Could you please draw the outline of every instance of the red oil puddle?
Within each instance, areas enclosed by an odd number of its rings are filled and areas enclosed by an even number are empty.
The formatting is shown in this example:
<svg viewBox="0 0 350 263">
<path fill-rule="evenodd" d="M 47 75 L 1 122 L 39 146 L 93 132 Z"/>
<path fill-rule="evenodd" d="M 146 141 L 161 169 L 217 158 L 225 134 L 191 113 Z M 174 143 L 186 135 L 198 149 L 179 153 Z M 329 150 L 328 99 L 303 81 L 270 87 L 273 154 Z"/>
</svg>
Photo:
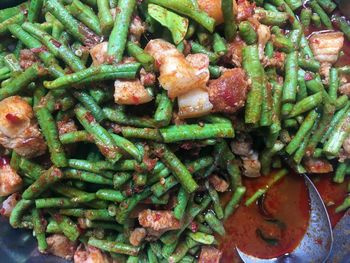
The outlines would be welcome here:
<svg viewBox="0 0 350 263">
<path fill-rule="evenodd" d="M 308 192 L 303 177 L 294 174 L 290 174 L 274 185 L 267 193 L 264 202 L 265 211 L 268 211 L 268 218 L 273 218 L 279 224 L 273 223 L 264 216 L 256 203 L 248 207 L 241 204 L 234 214 L 229 217 L 225 224 L 227 235 L 220 238 L 220 247 L 223 252 L 222 262 L 240 262 L 239 258 L 234 248 L 238 245 L 241 250 L 248 254 L 263 258 L 277 257 L 291 251 L 298 245 L 304 234 L 308 225 L 309 211 L 309 205 Z M 246 198 L 251 196 L 256 190 L 266 184 L 271 178 L 271 176 L 266 176 L 255 179 L 244 179 L 244 184 L 247 188 Z M 269 244 L 260 237 L 257 231 L 259 228 L 265 235 L 280 240 L 277 244 Z M 222 198 L 227 200 L 229 195 Z"/>
</svg>

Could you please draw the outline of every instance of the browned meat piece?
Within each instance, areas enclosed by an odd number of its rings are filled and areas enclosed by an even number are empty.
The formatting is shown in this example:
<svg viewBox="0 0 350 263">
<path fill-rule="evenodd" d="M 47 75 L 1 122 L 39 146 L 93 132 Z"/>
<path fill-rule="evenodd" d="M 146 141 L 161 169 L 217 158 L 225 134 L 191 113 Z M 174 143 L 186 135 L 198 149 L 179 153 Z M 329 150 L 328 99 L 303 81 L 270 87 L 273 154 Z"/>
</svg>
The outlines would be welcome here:
<svg viewBox="0 0 350 263">
<path fill-rule="evenodd" d="M 181 226 L 180 222 L 174 216 L 172 212 L 173 211 L 159 211 L 147 209 L 142 211 L 138 214 L 138 218 L 140 225 L 146 228 L 150 228 L 157 231 L 160 230 L 172 230 L 179 229 Z"/>
<path fill-rule="evenodd" d="M 219 250 L 213 247 L 209 246 L 203 246 L 201 250 L 200 257 L 199 255 L 198 263 L 219 263 L 222 255 L 222 252 Z"/>
<path fill-rule="evenodd" d="M 245 105 L 246 98 L 248 90 L 248 84 L 244 70 L 240 68 L 236 68 L 234 69 L 225 71 L 218 79 L 210 81 L 208 89 L 209 89 L 209 99 L 213 106 L 214 111 L 220 112 L 231 113 L 237 112 L 240 109 Z"/>
<path fill-rule="evenodd" d="M 103 42 L 96 45 L 90 49 L 90 54 L 93 61 L 93 65 L 96 66 L 108 63 L 112 60 L 114 60 L 108 56 L 107 52 L 108 46 L 108 42 Z"/>
<path fill-rule="evenodd" d="M 20 194 L 18 193 L 12 193 L 8 198 L 3 201 L 0 211 L 0 215 L 2 215 L 9 218 L 13 209 L 16 205 L 20 198 Z"/>
<path fill-rule="evenodd" d="M 347 83 L 339 87 L 339 92 L 343 95 L 348 95 L 346 96 L 350 97 L 350 83 Z"/>
<path fill-rule="evenodd" d="M 211 177 L 210 175 L 209 181 L 213 187 L 214 187 L 216 191 L 221 192 L 226 192 L 228 190 L 229 186 L 229 184 L 223 179 L 217 175 L 212 175 Z"/>
<path fill-rule="evenodd" d="M 275 52 L 273 57 L 271 58 L 264 57 L 263 63 L 264 65 L 264 67 L 276 67 L 282 69 L 284 68 L 285 58 L 285 53 L 279 52 Z"/>
<path fill-rule="evenodd" d="M 147 234 L 146 229 L 142 228 L 135 228 L 131 233 L 129 239 L 130 244 L 134 246 L 139 246 L 146 236 Z"/>
<path fill-rule="evenodd" d="M 39 60 L 31 50 L 27 49 L 24 49 L 20 51 L 20 59 L 19 57 L 20 66 L 24 69 L 26 69 L 31 66 L 35 63 L 39 62 Z"/>
<path fill-rule="evenodd" d="M 75 252 L 74 257 L 74 263 L 111 263 L 112 261 L 107 255 L 97 248 L 91 246 L 87 246 L 86 248 L 81 244 Z"/>
<path fill-rule="evenodd" d="M 246 20 L 252 16 L 253 16 L 255 7 L 255 3 L 251 3 L 250 1 L 246 0 L 237 0 L 237 20 L 240 21 Z"/>
<path fill-rule="evenodd" d="M 250 177 L 255 178 L 253 177 L 258 177 L 262 174 L 260 174 L 261 164 L 258 158 L 258 153 L 254 152 L 250 155 L 245 157 L 242 157 L 243 167 L 243 173 L 246 177 Z"/>
<path fill-rule="evenodd" d="M 130 105 L 136 105 L 145 103 L 150 102 L 153 98 L 152 96 L 145 88 L 141 83 L 141 81 L 137 79 L 138 80 L 116 80 L 114 85 L 115 87 L 115 91 L 114 95 L 115 103 L 119 104 Z"/>
<path fill-rule="evenodd" d="M 245 42 L 243 41 L 238 37 L 236 37 L 236 39 L 230 43 L 228 45 L 228 51 L 224 57 L 222 59 L 225 64 L 236 65 L 234 66 L 240 67 L 242 63 L 243 55 L 242 56 L 242 51 L 245 45 Z"/>
<path fill-rule="evenodd" d="M 155 84 L 156 78 L 155 74 L 150 72 L 146 72 L 143 67 L 140 71 L 140 80 L 142 85 L 145 86 L 151 86 Z"/>
<path fill-rule="evenodd" d="M 65 120 L 59 121 L 57 122 L 57 126 L 59 134 L 60 135 L 62 135 L 70 132 L 77 131 L 77 126 L 75 124 L 74 120 L 70 119 L 71 120 Z"/>
<path fill-rule="evenodd" d="M 47 237 L 46 242 L 47 240 L 48 247 L 47 252 L 59 257 L 63 258 L 67 260 L 72 260 L 77 246 L 76 242 L 71 241 L 66 237 L 64 235 L 58 234 L 54 234 L 54 235 Z"/>
<path fill-rule="evenodd" d="M 314 54 L 316 60 L 322 63 L 326 62 L 332 64 L 333 64 L 338 60 L 339 53 L 343 46 L 344 40 L 344 34 L 340 32 L 323 32 L 312 35 L 309 40 L 310 46 Z"/>
<path fill-rule="evenodd" d="M 231 148 L 234 153 L 240 156 L 249 156 L 254 153 L 252 148 L 253 144 L 252 138 L 249 135 L 245 134 L 238 134 L 231 144 Z"/>
<path fill-rule="evenodd" d="M 6 157 L 0 157 L 0 196 L 7 196 L 20 190 L 22 186 L 22 179 L 10 165 L 9 159 Z"/>
<path fill-rule="evenodd" d="M 138 16 L 134 16 L 131 22 L 129 29 L 129 39 L 134 42 L 139 42 L 143 33 L 146 31 L 146 27 L 144 22 L 142 22 L 141 18 Z"/>
<path fill-rule="evenodd" d="M 312 158 L 310 157 L 305 159 L 303 163 L 308 173 L 313 173 L 318 174 L 329 173 L 333 171 L 333 168 L 331 164 L 326 159 L 318 158 Z"/>
<path fill-rule="evenodd" d="M 30 158 L 42 155 L 46 150 L 46 144 L 37 125 L 32 108 L 25 100 L 18 96 L 13 96 L 0 101 L 0 142 L 5 148 L 14 149 L 17 154 Z"/>
</svg>

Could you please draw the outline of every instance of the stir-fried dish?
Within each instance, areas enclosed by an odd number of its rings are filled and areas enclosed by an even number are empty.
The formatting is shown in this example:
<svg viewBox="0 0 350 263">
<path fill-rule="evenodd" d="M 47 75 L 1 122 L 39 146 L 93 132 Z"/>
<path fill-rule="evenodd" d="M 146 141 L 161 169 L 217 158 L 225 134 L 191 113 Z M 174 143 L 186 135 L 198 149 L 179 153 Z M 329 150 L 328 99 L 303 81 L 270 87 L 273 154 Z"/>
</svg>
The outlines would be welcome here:
<svg viewBox="0 0 350 263">
<path fill-rule="evenodd" d="M 332 0 L 312 0 L 305 3 L 299 0 L 40 0 L 31 0 L 14 7 L 0 10 L 0 195 L 2 203 L 1 214 L 8 218 L 12 227 L 30 229 L 37 240 L 39 251 L 77 262 L 184 262 L 240 262 L 234 250 L 236 246 L 250 254 L 266 258 L 278 256 L 292 251 L 302 239 L 309 221 L 309 203 L 307 189 L 300 174 L 307 174 L 313 178 L 329 211 L 333 226 L 350 204 L 346 175 L 350 174 L 350 41 L 350 25 Z"/>
</svg>

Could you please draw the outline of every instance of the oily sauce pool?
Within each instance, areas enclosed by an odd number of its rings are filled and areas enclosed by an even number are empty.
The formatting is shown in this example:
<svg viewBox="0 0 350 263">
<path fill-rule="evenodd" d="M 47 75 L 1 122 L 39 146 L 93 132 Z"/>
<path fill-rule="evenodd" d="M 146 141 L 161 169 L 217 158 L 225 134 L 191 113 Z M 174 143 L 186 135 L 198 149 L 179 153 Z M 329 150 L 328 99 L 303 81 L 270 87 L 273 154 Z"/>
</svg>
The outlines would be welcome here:
<svg viewBox="0 0 350 263">
<path fill-rule="evenodd" d="M 269 189 L 263 200 L 261 199 L 247 208 L 244 204 L 245 200 L 262 187 L 271 179 L 271 175 L 252 179 L 248 178 L 243 178 L 243 182 L 247 189 L 245 197 L 235 212 L 225 221 L 226 237 L 217 237 L 220 242 L 220 248 L 223 252 L 222 263 L 241 261 L 235 249 L 236 245 L 245 253 L 262 258 L 268 258 L 277 257 L 294 250 L 305 234 L 308 224 L 310 209 L 308 191 L 302 176 L 292 173 L 286 176 L 281 180 Z M 342 203 L 347 193 L 347 181 L 342 184 L 336 184 L 332 182 L 333 173 L 326 175 L 310 175 L 324 202 L 330 216 L 332 227 L 340 220 L 344 213 L 335 213 L 335 208 Z M 224 205 L 229 199 L 231 194 L 227 194 L 222 197 Z"/>
<path fill-rule="evenodd" d="M 310 208 L 307 188 L 305 185 L 303 177 L 295 174 L 289 174 L 276 183 L 266 194 L 264 200 L 260 199 L 257 203 L 254 203 L 248 207 L 244 206 L 244 201 L 270 180 L 272 176 L 266 176 L 250 179 L 245 177 L 243 182 L 247 189 L 245 198 L 237 210 L 225 221 L 226 236 L 220 238 L 220 247 L 223 252 L 222 262 L 240 262 L 239 258 L 234 248 L 237 246 L 243 251 L 248 254 L 263 258 L 277 257 L 293 250 L 298 244 L 302 238 L 308 226 L 309 212 Z M 229 195 L 223 197 L 223 202 L 228 199 Z"/>
</svg>

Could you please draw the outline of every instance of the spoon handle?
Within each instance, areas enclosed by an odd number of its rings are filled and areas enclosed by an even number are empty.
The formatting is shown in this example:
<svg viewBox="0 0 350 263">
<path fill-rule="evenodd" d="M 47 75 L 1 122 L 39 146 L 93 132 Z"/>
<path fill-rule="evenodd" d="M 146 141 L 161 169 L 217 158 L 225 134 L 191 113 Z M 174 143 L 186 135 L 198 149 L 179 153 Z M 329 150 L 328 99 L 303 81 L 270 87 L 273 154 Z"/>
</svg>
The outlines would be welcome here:
<svg viewBox="0 0 350 263">
<path fill-rule="evenodd" d="M 333 231 L 334 236 L 334 240 L 332 252 L 330 256 L 327 261 L 327 263 L 336 262 L 347 262 L 348 259 L 350 259 L 350 252 L 348 248 L 350 247 L 350 210 L 348 210 L 340 221 L 338 222 Z"/>
</svg>

